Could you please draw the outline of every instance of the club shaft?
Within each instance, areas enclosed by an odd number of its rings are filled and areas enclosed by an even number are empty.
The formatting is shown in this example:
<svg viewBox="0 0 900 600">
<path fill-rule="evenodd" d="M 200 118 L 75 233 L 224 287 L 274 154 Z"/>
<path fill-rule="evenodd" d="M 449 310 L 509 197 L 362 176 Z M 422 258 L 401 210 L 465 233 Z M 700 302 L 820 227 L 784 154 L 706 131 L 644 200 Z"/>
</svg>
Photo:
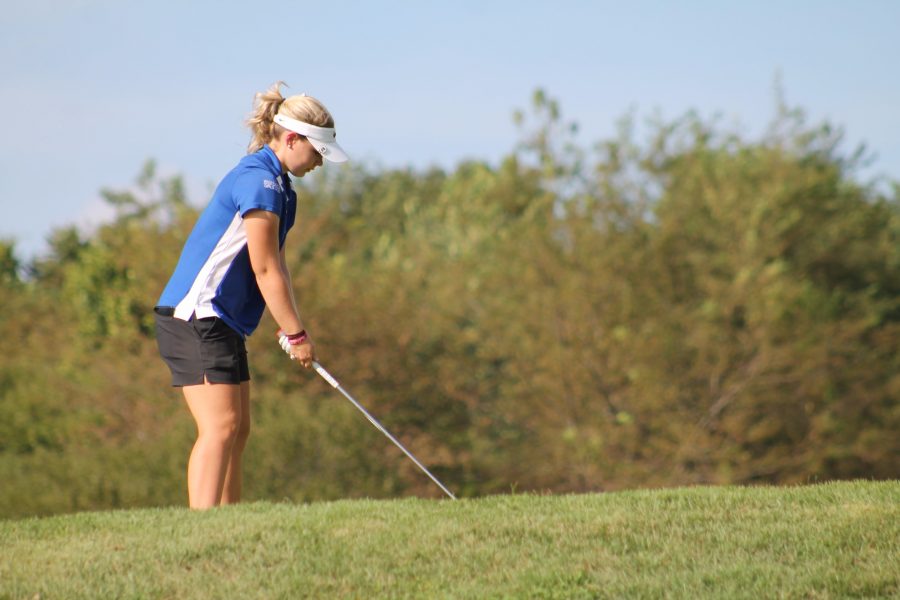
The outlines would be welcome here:
<svg viewBox="0 0 900 600">
<path fill-rule="evenodd" d="M 345 397 L 379 430 L 402 451 L 408 457 L 448 496 L 452 499 L 456 500 L 455 495 L 451 492 L 392 435 L 360 404 L 343 388 L 337 380 L 333 377 L 317 362 L 313 362 L 313 366 L 317 373 Z"/>
</svg>

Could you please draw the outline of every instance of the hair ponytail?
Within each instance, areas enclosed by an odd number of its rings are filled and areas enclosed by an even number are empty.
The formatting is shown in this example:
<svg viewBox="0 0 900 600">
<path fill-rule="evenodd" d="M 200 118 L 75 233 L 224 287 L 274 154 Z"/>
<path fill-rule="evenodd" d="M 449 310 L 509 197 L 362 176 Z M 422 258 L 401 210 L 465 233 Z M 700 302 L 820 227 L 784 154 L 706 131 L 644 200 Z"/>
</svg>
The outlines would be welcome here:
<svg viewBox="0 0 900 600">
<path fill-rule="evenodd" d="M 274 117 L 277 113 L 278 109 L 285 100 L 280 91 L 280 87 L 284 85 L 284 81 L 277 81 L 267 91 L 257 93 L 254 98 L 254 109 L 252 115 L 247 119 L 246 124 L 251 130 L 252 137 L 248 149 L 248 153 L 253 153 L 259 150 L 274 137 L 276 124 L 274 122 Z"/>
<path fill-rule="evenodd" d="M 248 149 L 248 153 L 255 153 L 285 130 L 274 122 L 275 115 L 280 114 L 314 125 L 322 127 L 334 127 L 334 119 L 322 103 L 310 96 L 304 94 L 296 95 L 284 99 L 279 87 L 286 84 L 282 81 L 277 81 L 268 90 L 256 94 L 254 98 L 254 110 L 246 122 L 251 131 L 251 139 Z"/>
</svg>

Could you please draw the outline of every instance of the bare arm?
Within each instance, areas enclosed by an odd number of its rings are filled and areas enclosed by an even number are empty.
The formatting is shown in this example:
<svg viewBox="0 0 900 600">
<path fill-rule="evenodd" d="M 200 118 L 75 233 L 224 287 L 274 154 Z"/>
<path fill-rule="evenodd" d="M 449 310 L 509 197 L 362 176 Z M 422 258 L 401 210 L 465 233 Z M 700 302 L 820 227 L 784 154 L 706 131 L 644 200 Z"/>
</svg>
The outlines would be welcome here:
<svg viewBox="0 0 900 600">
<path fill-rule="evenodd" d="M 279 249 L 278 236 L 279 217 L 274 213 L 263 210 L 251 210 L 244 217 L 250 262 L 258 285 L 268 308 L 274 319 L 281 329 L 287 333 L 297 333 L 304 328 L 297 309 L 289 276 L 283 254 Z M 311 343 L 295 346 L 296 352 L 292 351 L 292 356 L 296 356 L 304 366 L 309 367 L 310 361 L 314 359 L 315 353 Z"/>
<path fill-rule="evenodd" d="M 282 247 L 280 251 L 280 259 L 281 267 L 284 273 L 288 283 L 288 287 L 293 305 L 296 307 L 297 305 L 292 284 L 291 276 L 287 266 L 284 247 Z"/>
</svg>

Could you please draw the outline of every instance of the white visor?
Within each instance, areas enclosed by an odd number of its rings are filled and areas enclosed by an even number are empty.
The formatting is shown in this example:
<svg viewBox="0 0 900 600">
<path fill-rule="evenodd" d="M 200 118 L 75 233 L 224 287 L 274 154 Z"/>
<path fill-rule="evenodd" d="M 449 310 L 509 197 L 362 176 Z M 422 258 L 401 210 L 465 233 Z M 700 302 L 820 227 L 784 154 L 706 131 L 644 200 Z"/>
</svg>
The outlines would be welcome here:
<svg viewBox="0 0 900 600">
<path fill-rule="evenodd" d="M 335 129 L 316 126 L 291 118 L 278 114 L 274 118 L 275 123 L 291 131 L 305 136 L 323 158 L 333 162 L 344 162 L 350 159 L 343 149 L 337 144 Z"/>
</svg>

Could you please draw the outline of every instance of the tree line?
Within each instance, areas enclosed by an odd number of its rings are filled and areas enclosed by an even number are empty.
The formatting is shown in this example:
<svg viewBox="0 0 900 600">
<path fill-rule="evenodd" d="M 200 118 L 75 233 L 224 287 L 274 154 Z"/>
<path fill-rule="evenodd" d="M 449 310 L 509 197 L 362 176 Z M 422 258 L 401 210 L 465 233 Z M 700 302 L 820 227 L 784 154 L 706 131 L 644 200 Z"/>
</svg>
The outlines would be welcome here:
<svg viewBox="0 0 900 600">
<path fill-rule="evenodd" d="M 325 366 L 449 487 L 463 497 L 528 490 L 576 492 L 698 484 L 794 483 L 853 478 L 900 477 L 900 184 L 859 181 L 865 150 L 845 151 L 840 128 L 808 122 L 802 111 L 778 105 L 770 129 L 756 139 L 692 113 L 671 121 L 623 118 L 614 137 L 585 146 L 554 100 L 537 90 L 527 111 L 516 111 L 522 141 L 497 165 L 470 160 L 448 170 L 342 168 L 296 184 L 301 204 L 286 249 L 298 303 Z M 0 244 L 0 514 L 7 517 L 101 508 L 184 504 L 184 471 L 194 434 L 192 422 L 156 351 L 151 310 L 198 215 L 179 177 L 160 177 L 149 161 L 132 189 L 102 192 L 118 216 L 89 235 L 64 227 L 52 233 L 49 255 L 23 264 L 10 241 Z M 253 429 L 245 458 L 246 499 L 306 501 L 344 497 L 435 496 L 441 492 L 323 381 L 296 368 L 276 345 L 269 315 L 248 342 L 254 390 Z"/>
</svg>

